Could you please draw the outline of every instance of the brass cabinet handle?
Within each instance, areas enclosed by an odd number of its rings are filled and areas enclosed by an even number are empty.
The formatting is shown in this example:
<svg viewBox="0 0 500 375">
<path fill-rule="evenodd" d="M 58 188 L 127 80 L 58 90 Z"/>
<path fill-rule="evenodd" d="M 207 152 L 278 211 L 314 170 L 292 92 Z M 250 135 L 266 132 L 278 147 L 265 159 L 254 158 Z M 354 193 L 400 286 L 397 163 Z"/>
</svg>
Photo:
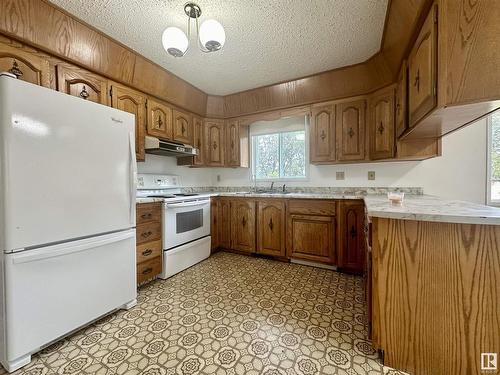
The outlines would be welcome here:
<svg viewBox="0 0 500 375">
<path fill-rule="evenodd" d="M 417 69 L 417 73 L 415 78 L 414 85 L 417 89 L 418 92 L 419 90 L 420 78 L 419 69 Z"/>
<path fill-rule="evenodd" d="M 325 131 L 323 129 L 320 136 L 320 137 L 323 142 L 326 137 Z"/>
<path fill-rule="evenodd" d="M 14 58 L 13 63 L 11 69 L 8 71 L 16 76 L 16 78 L 20 78 L 23 74 L 23 73 L 19 67 L 17 62 Z"/>
<path fill-rule="evenodd" d="M 378 132 L 382 135 L 385 129 L 382 122 L 380 122 L 380 124 L 377 130 L 378 130 Z"/>
<path fill-rule="evenodd" d="M 184 125 L 184 124 L 182 124 L 181 131 L 184 136 L 185 131 L 186 133 L 186 129 Z"/>
<path fill-rule="evenodd" d="M 231 140 L 231 144 L 230 145 L 231 149 L 234 149 L 234 140 Z"/>
<path fill-rule="evenodd" d="M 355 134 L 352 128 L 353 127 L 350 127 L 348 133 L 348 134 L 351 139 L 354 135 Z"/>
<path fill-rule="evenodd" d="M 217 145 L 216 141 L 214 141 L 213 144 L 213 149 L 216 150 L 218 146 Z"/>
<path fill-rule="evenodd" d="M 148 237 L 154 233 L 151 231 L 147 231 L 149 232 L 145 232 L 140 235 L 144 238 Z"/>
<path fill-rule="evenodd" d="M 272 218 L 270 218 L 270 220 L 268 224 L 270 230 L 272 231 L 274 226 Z"/>
<path fill-rule="evenodd" d="M 396 104 L 396 110 L 398 117 L 401 111 L 401 106 L 399 102 L 399 99 Z"/>
<path fill-rule="evenodd" d="M 144 275 L 152 272 L 154 270 L 150 267 L 146 268 L 145 270 L 143 270 L 142 274 Z"/>
<path fill-rule="evenodd" d="M 161 117 L 158 117 L 158 128 L 161 129 L 163 125 L 163 121 L 162 121 Z"/>
<path fill-rule="evenodd" d="M 146 213 L 148 214 L 142 214 L 141 217 L 143 219 L 148 219 L 152 217 L 152 214 L 150 213 Z"/>
<path fill-rule="evenodd" d="M 354 238 L 357 236 L 357 231 L 354 226 L 352 226 L 350 232 L 351 237 Z"/>
<path fill-rule="evenodd" d="M 79 92 L 79 96 L 85 100 L 90 96 L 87 90 L 85 85 L 84 85 L 80 93 Z"/>
<path fill-rule="evenodd" d="M 246 218 L 244 217 L 242 217 L 242 226 L 244 227 L 246 224 Z"/>
<path fill-rule="evenodd" d="M 148 256 L 152 254 L 152 250 L 150 249 L 148 249 L 142 252 L 143 257 L 144 256 Z"/>
</svg>

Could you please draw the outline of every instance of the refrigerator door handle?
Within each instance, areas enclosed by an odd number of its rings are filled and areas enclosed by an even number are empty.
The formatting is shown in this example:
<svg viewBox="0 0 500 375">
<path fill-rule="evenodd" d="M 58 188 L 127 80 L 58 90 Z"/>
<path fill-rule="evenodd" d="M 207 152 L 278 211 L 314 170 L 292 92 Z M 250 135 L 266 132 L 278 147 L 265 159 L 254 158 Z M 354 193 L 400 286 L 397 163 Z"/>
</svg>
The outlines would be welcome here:
<svg viewBox="0 0 500 375">
<path fill-rule="evenodd" d="M 67 243 L 50 246 L 43 248 L 27 251 L 13 255 L 12 260 L 12 264 L 19 264 L 42 260 L 50 258 L 59 257 L 79 252 L 113 243 L 122 241 L 132 237 L 136 234 L 134 230 L 130 230 L 123 232 L 115 233 L 103 236 L 97 239 L 93 238 L 76 241 L 74 245 L 68 245 Z"/>
<path fill-rule="evenodd" d="M 130 164 L 129 188 L 130 200 L 130 224 L 135 227 L 135 202 L 136 190 L 137 172 L 137 168 L 135 148 L 135 137 L 132 131 L 129 135 Z"/>
</svg>

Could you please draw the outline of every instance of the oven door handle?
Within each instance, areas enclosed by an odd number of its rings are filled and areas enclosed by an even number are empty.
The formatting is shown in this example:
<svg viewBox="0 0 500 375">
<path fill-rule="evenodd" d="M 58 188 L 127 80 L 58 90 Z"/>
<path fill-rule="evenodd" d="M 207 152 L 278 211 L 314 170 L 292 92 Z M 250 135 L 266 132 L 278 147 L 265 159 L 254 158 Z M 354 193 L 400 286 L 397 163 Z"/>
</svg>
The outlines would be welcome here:
<svg viewBox="0 0 500 375">
<path fill-rule="evenodd" d="M 166 208 L 179 208 L 188 207 L 205 205 L 209 203 L 211 201 L 208 199 L 206 200 L 202 200 L 193 202 L 173 203 L 166 203 Z"/>
</svg>

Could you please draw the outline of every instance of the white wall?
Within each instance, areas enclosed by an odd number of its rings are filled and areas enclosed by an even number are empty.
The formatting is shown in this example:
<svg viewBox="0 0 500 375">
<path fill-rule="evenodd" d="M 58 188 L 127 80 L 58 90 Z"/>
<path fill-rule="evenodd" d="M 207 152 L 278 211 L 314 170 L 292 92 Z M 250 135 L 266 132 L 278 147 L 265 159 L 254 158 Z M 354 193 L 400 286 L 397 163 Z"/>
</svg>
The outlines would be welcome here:
<svg viewBox="0 0 500 375">
<path fill-rule="evenodd" d="M 346 186 L 361 187 L 376 186 L 423 187 L 425 193 L 455 199 L 484 203 L 486 194 L 486 120 L 481 120 L 476 123 L 443 138 L 442 145 L 442 156 L 420 162 L 394 162 L 359 164 L 350 164 L 326 166 L 310 166 L 310 173 L 308 181 L 286 183 L 290 186 Z M 251 185 L 250 173 L 249 169 L 227 169 L 223 168 L 209 169 L 196 169 L 176 166 L 175 158 L 147 155 L 146 163 L 139 163 L 139 173 L 170 173 L 182 176 L 183 181 L 186 186 L 246 186 Z M 345 180 L 336 181 L 335 176 L 336 171 L 345 171 Z M 367 181 L 367 171 L 376 171 L 376 181 Z M 218 175 L 221 181 L 216 181 Z"/>
</svg>

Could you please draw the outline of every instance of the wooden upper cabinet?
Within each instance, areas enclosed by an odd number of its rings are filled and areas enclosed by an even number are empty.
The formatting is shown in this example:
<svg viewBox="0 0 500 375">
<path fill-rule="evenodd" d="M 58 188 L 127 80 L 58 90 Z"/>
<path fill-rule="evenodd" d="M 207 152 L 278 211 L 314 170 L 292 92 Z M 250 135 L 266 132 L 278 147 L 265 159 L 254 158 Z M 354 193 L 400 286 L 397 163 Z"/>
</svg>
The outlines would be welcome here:
<svg viewBox="0 0 500 375">
<path fill-rule="evenodd" d="M 310 134 L 310 163 L 326 163 L 335 161 L 336 154 L 335 145 L 335 105 L 329 105 L 327 106 L 313 108 L 311 113 Z"/>
<path fill-rule="evenodd" d="M 364 99 L 351 102 L 340 103 L 336 105 L 336 122 L 337 144 L 337 160 L 342 161 L 363 160 L 365 157 L 365 118 L 366 102 Z"/>
<path fill-rule="evenodd" d="M 239 141 L 239 130 L 238 121 L 233 120 L 226 123 L 226 166 L 239 166 L 240 162 Z"/>
<path fill-rule="evenodd" d="M 112 107 L 131 113 L 135 115 L 135 139 L 136 157 L 139 162 L 145 160 L 144 141 L 145 143 L 145 125 L 146 109 L 145 102 L 146 100 L 143 94 L 129 88 L 115 84 L 113 84 L 111 88 L 111 101 Z"/>
<path fill-rule="evenodd" d="M 252 253 L 255 252 L 255 201 L 247 199 L 234 199 L 231 203 L 231 249 Z"/>
<path fill-rule="evenodd" d="M 106 105 L 108 104 L 108 81 L 103 77 L 97 75 L 75 66 L 67 64 L 58 64 L 56 68 L 57 76 L 57 90 L 86 100 Z"/>
<path fill-rule="evenodd" d="M 343 201 L 339 201 L 338 220 L 338 266 L 341 270 L 355 273 L 362 274 L 365 266 L 365 251 L 364 228 L 364 220 L 365 216 L 364 209 L 364 203 L 361 201 L 354 201 L 347 200 Z"/>
<path fill-rule="evenodd" d="M 224 122 L 221 120 L 205 120 L 205 151 L 206 165 L 211 166 L 215 166 L 224 167 L 224 147 L 225 139 Z"/>
<path fill-rule="evenodd" d="M 370 147 L 370 158 L 374 160 L 379 159 L 385 159 L 394 157 L 395 153 L 395 139 L 394 116 L 394 90 L 391 88 L 381 90 L 375 94 L 371 99 L 370 108 L 369 133 Z"/>
<path fill-rule="evenodd" d="M 204 142 L 203 137 L 204 139 L 204 128 L 203 119 L 193 115 L 193 146 L 198 149 L 199 154 L 193 158 L 192 164 L 196 166 L 201 166 L 205 165 L 205 149 L 203 146 Z"/>
<path fill-rule="evenodd" d="M 172 109 L 166 105 L 157 101 L 153 99 L 148 98 L 147 103 L 147 134 L 156 137 L 163 139 L 170 140 L 172 139 Z"/>
<path fill-rule="evenodd" d="M 408 92 L 409 114 L 409 127 L 413 126 L 433 109 L 437 104 L 437 8 L 433 6 L 423 25 L 408 59 L 408 81 L 409 87 Z"/>
<path fill-rule="evenodd" d="M 263 254 L 284 257 L 286 256 L 285 231 L 285 203 L 283 200 L 275 199 L 257 201 L 257 252 Z"/>
<path fill-rule="evenodd" d="M 192 116 L 188 113 L 173 109 L 173 140 L 185 144 L 192 145 L 193 141 L 193 131 Z"/>
<path fill-rule="evenodd" d="M 50 87 L 50 77 L 49 62 L 43 58 L 27 51 L 4 44 L 0 44 L 0 72 L 9 72 L 15 75 L 19 79 L 28 82 L 36 84 L 41 86 Z"/>
<path fill-rule="evenodd" d="M 395 105 L 396 138 L 398 137 L 407 129 L 408 125 L 407 108 L 408 110 L 407 104 L 408 76 L 407 65 L 406 61 L 403 61 L 401 69 L 399 73 L 398 78 L 396 90 Z"/>
</svg>

